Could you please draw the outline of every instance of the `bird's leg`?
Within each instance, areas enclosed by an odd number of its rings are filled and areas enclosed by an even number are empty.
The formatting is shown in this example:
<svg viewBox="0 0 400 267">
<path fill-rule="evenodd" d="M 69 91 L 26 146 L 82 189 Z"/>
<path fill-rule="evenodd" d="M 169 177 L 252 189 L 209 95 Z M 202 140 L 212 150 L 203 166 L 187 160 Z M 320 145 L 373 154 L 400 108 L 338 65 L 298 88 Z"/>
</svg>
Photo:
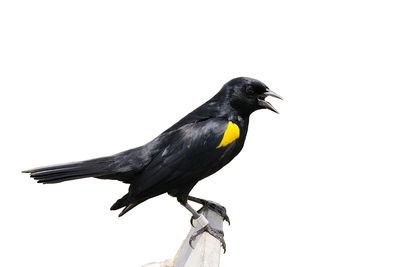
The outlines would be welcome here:
<svg viewBox="0 0 400 267">
<path fill-rule="evenodd" d="M 192 243 L 196 238 L 198 236 L 205 232 L 209 233 L 210 235 L 214 237 L 221 242 L 221 246 L 223 247 L 225 254 L 226 248 L 226 244 L 224 240 L 224 235 L 223 231 L 219 230 L 216 229 L 210 226 L 208 221 L 203 215 L 198 212 L 192 207 L 186 201 L 178 199 L 181 205 L 182 205 L 188 210 L 192 213 L 192 219 L 196 220 L 196 221 L 201 228 L 190 237 L 189 242 L 190 245 L 193 249 Z M 193 227 L 193 224 L 191 220 L 192 225 Z"/>
<path fill-rule="evenodd" d="M 225 254 L 226 250 L 226 244 L 224 238 L 224 232 L 220 230 L 218 230 L 212 227 L 208 224 L 207 225 L 201 228 L 190 237 L 189 242 L 190 245 L 193 249 L 192 243 L 197 237 L 205 232 L 209 233 L 212 236 L 218 240 L 219 240 L 224 251 Z"/>
<path fill-rule="evenodd" d="M 188 196 L 187 200 L 189 200 L 200 204 L 204 206 L 199 210 L 198 209 L 199 214 L 204 208 L 205 207 L 216 212 L 222 216 L 224 220 L 226 220 L 230 226 L 230 220 L 227 214 L 226 209 L 225 207 L 215 202 L 198 198 L 190 196 Z"/>
<path fill-rule="evenodd" d="M 192 207 L 186 202 L 188 201 L 182 201 L 178 200 L 180 203 L 182 205 L 188 210 L 192 213 L 192 217 L 194 220 L 198 220 L 196 219 L 200 218 L 201 214 L 198 213 L 200 212 L 198 212 Z"/>
</svg>

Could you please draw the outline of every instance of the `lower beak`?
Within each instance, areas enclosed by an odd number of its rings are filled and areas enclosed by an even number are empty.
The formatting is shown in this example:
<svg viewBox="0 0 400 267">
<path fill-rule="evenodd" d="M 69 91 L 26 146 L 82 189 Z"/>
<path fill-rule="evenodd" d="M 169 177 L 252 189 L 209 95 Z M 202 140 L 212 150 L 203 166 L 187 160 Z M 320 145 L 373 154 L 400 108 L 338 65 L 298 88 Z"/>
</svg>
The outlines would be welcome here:
<svg viewBox="0 0 400 267">
<path fill-rule="evenodd" d="M 277 98 L 283 100 L 283 98 L 274 92 L 272 91 L 268 91 L 264 93 L 259 97 L 258 103 L 261 107 L 266 108 L 278 114 L 280 113 L 272 106 L 272 104 L 267 101 L 265 101 L 265 98 L 269 96 Z"/>
</svg>

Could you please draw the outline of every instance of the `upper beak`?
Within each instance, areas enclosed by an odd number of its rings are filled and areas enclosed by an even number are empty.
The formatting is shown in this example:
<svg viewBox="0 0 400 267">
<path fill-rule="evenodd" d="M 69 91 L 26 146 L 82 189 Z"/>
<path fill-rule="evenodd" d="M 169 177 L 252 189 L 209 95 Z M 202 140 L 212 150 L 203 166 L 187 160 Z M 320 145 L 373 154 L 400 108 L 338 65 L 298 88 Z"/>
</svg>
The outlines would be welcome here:
<svg viewBox="0 0 400 267">
<path fill-rule="evenodd" d="M 265 97 L 269 96 L 277 98 L 283 100 L 283 98 L 279 95 L 276 93 L 272 91 L 268 91 L 264 93 Z"/>
<path fill-rule="evenodd" d="M 260 94 L 259 101 L 259 105 L 272 111 L 279 114 L 279 113 L 269 102 L 265 101 L 265 98 L 268 96 L 274 97 L 283 100 L 283 98 L 279 95 L 276 93 L 272 91 L 266 91 L 268 92 L 264 92 L 261 96 Z"/>
</svg>

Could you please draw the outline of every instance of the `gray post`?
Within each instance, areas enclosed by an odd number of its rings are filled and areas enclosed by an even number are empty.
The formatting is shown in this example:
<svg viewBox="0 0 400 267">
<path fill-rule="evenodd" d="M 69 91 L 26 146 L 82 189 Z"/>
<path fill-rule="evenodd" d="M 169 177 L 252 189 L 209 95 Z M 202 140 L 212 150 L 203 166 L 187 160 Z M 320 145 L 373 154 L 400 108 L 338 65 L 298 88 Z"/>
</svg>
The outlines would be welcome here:
<svg viewBox="0 0 400 267">
<path fill-rule="evenodd" d="M 198 236 L 192 243 L 193 249 L 189 244 L 189 240 L 192 235 L 201 228 L 201 219 L 200 219 L 194 221 L 194 225 L 189 232 L 178 251 L 173 261 L 165 261 L 161 263 L 154 263 L 142 266 L 145 267 L 213 267 L 218 267 L 219 265 L 221 250 L 221 242 L 208 233 L 204 233 Z M 210 226 L 218 230 L 223 230 L 223 218 L 217 213 L 204 207 L 204 209 L 201 214 L 207 219 Z"/>
</svg>

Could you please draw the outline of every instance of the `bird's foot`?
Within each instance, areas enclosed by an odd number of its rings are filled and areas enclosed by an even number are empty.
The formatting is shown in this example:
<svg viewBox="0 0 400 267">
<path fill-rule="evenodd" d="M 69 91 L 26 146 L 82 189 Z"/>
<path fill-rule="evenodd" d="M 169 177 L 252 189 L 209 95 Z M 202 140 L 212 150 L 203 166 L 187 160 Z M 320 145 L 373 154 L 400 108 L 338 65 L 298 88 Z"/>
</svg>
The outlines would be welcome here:
<svg viewBox="0 0 400 267">
<path fill-rule="evenodd" d="M 197 211 L 200 213 L 206 208 L 215 212 L 221 215 L 222 218 L 223 216 L 223 220 L 227 221 L 230 226 L 230 220 L 225 207 L 215 202 L 207 200 L 201 200 L 201 203 L 199 203 L 203 205 L 203 207 Z"/>
<path fill-rule="evenodd" d="M 189 242 L 190 245 L 193 249 L 192 243 L 197 237 L 205 232 L 209 233 L 212 236 L 221 242 L 221 245 L 224 251 L 225 254 L 226 250 L 226 244 L 224 240 L 224 232 L 211 227 L 208 223 L 207 225 L 201 228 L 190 237 Z"/>
</svg>

